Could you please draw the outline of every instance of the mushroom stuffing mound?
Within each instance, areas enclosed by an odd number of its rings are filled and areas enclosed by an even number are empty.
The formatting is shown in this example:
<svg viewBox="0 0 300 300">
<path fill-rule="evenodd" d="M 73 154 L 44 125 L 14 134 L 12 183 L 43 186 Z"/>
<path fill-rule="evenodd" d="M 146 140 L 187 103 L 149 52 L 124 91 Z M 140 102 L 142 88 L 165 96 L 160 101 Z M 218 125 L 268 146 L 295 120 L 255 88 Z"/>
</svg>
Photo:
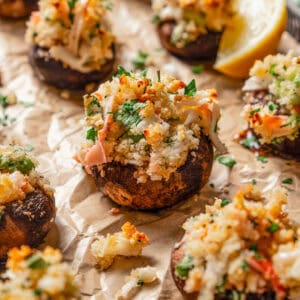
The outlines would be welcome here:
<svg viewBox="0 0 300 300">
<path fill-rule="evenodd" d="M 28 16 L 33 11 L 38 8 L 37 2 L 39 1 L 35 0 L 1 0 L 0 3 L 0 17 L 13 18 L 20 18 Z"/>
<path fill-rule="evenodd" d="M 52 188 L 49 187 L 48 182 L 35 171 L 37 163 L 23 148 L 16 147 L 0 147 L 0 259 L 4 259 L 7 253 L 10 248 L 27 244 L 32 246 L 36 246 L 40 244 L 54 223 L 55 213 L 55 208 Z"/>
<path fill-rule="evenodd" d="M 174 54 L 181 57 L 191 59 L 204 59 L 216 57 L 223 31 L 230 22 L 234 13 L 234 1 L 230 0 L 219 0 L 215 1 L 209 0 L 152 0 L 152 5 L 154 13 L 154 21 L 158 23 L 157 28 L 162 45 L 169 51 Z"/>
<path fill-rule="evenodd" d="M 78 286 L 74 283 L 75 273 L 68 264 L 62 262 L 62 256 L 61 252 L 48 246 L 42 251 L 34 250 L 27 246 L 23 246 L 20 248 L 13 248 L 8 252 L 7 271 L 0 276 L 0 299 L 5 300 L 14 300 L 18 299 L 23 300 L 40 300 L 44 299 L 55 300 L 77 300 L 81 299 Z"/>
<path fill-rule="evenodd" d="M 268 300 L 299 299 L 300 293 L 300 245 L 299 240 L 300 230 L 290 222 L 284 208 L 287 200 L 286 190 L 278 187 L 268 194 L 263 195 L 254 185 L 246 185 L 239 190 L 233 199 L 216 199 L 215 204 L 207 207 L 205 213 L 189 218 L 183 226 L 185 234 L 182 240 L 175 248 L 172 255 L 171 264 L 173 277 L 178 288 L 189 299 L 212 300 L 238 299 L 245 300 Z"/>
<path fill-rule="evenodd" d="M 213 158 L 213 144 L 222 152 L 224 148 L 217 135 L 217 123 L 220 116 L 215 89 L 197 91 L 194 79 L 187 85 L 183 82 L 172 77 L 161 75 L 158 71 L 157 76 L 147 77 L 145 72 L 135 74 L 128 72 L 123 68 L 119 67 L 117 76 L 112 80 L 101 85 L 95 93 L 85 96 L 85 120 L 87 128 L 86 142 L 82 145 L 76 159 L 83 164 L 87 172 L 93 176 L 97 184 L 106 195 L 119 204 L 137 209 L 155 209 L 169 206 L 197 192 L 208 180 L 211 170 Z"/>
<path fill-rule="evenodd" d="M 286 55 L 279 54 L 275 56 L 268 56 L 262 61 L 257 61 L 250 72 L 250 77 L 246 82 L 243 88 L 245 105 L 243 114 L 248 123 L 249 128 L 246 133 L 245 139 L 240 142 L 250 148 L 261 148 L 287 158 L 300 160 L 300 140 L 299 136 L 300 122 L 300 57 L 293 57 L 292 52 Z"/>
<path fill-rule="evenodd" d="M 94 82 L 99 82 L 104 78 L 112 71 L 114 59 L 114 37 L 110 31 L 110 27 L 106 18 L 107 11 L 112 8 L 110 1 L 88 0 L 81 1 L 53 0 L 41 0 L 39 3 L 39 11 L 33 13 L 28 24 L 28 28 L 26 34 L 26 40 L 31 45 L 29 55 L 30 62 L 38 78 L 43 81 L 51 85 L 61 88 L 77 89 L 82 88 L 87 84 Z"/>
</svg>

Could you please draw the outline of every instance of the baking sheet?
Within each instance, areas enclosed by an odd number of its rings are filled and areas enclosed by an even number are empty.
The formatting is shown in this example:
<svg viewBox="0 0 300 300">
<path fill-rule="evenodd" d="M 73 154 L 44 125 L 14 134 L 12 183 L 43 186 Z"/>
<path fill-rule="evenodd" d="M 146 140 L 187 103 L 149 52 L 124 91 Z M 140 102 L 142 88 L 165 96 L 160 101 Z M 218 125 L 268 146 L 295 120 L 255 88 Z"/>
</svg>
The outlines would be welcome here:
<svg viewBox="0 0 300 300">
<path fill-rule="evenodd" d="M 192 78 L 196 78 L 198 88 L 210 88 L 214 87 L 218 89 L 223 118 L 220 123 L 221 138 L 226 144 L 232 157 L 236 159 L 237 163 L 232 170 L 215 162 L 209 183 L 213 183 L 214 189 L 209 184 L 196 196 L 171 208 L 150 213 L 133 211 L 125 208 L 120 208 L 120 214 L 114 216 L 110 211 L 116 205 L 97 191 L 92 179 L 87 176 L 72 158 L 84 137 L 83 126 L 83 108 L 80 93 L 62 92 L 38 82 L 33 75 L 27 59 L 27 46 L 24 42 L 24 22 L 9 21 L 0 21 L 0 67 L 1 81 L 5 87 L 15 92 L 21 104 L 9 107 L 8 114 L 12 117 L 16 117 L 16 121 L 8 127 L 0 127 L 0 144 L 7 144 L 11 142 L 34 145 L 33 152 L 40 162 L 39 171 L 48 178 L 55 189 L 57 212 L 56 225 L 47 238 L 47 242 L 62 249 L 66 261 L 70 262 L 77 272 L 82 294 L 84 299 L 113 299 L 116 292 L 123 284 L 125 276 L 129 275 L 132 268 L 149 265 L 159 268 L 159 282 L 143 287 L 134 299 L 182 299 L 175 287 L 168 271 L 170 254 L 174 245 L 181 237 L 183 233 L 181 226 L 185 219 L 202 211 L 206 203 L 213 201 L 214 197 L 224 195 L 224 191 L 234 192 L 239 185 L 256 179 L 258 185 L 265 191 L 271 190 L 285 178 L 289 177 L 293 178 L 293 184 L 288 186 L 289 198 L 289 209 L 291 218 L 296 221 L 300 220 L 299 164 L 269 157 L 266 164 L 257 161 L 254 155 L 231 140 L 238 129 L 246 125 L 240 116 L 242 106 L 239 90 L 243 82 L 227 78 L 213 71 L 207 65 L 205 72 L 199 75 L 192 74 L 191 66 L 167 54 L 160 46 L 154 27 L 151 23 L 151 8 L 146 1 L 131 0 L 115 1 L 112 21 L 118 44 L 118 54 L 117 63 L 128 69 L 132 68 L 131 61 L 139 49 L 149 53 L 152 59 L 152 69 L 169 73 L 189 82 Z M 88 249 L 95 235 L 118 231 L 125 221 L 130 221 L 149 236 L 152 244 L 145 248 L 141 257 L 135 258 L 118 258 L 110 269 L 102 273 L 98 271 Z M 293 49 L 300 54 L 298 44 L 285 32 L 281 42 L 281 51 Z"/>
</svg>

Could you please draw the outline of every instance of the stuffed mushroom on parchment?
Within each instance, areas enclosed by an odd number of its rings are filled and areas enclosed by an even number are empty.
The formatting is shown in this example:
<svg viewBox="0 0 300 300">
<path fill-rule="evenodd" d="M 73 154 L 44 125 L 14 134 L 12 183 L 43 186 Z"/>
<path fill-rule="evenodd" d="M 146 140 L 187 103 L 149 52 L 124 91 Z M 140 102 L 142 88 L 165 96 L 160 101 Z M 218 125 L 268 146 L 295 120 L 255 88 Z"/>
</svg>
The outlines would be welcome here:
<svg viewBox="0 0 300 300">
<path fill-rule="evenodd" d="M 13 247 L 17 247 L 26 244 L 33 246 L 37 246 L 42 243 L 44 238 L 53 225 L 55 217 L 55 207 L 52 189 L 49 187 L 48 182 L 35 171 L 37 163 L 25 150 L 17 146 L 11 147 L 0 146 L 0 151 L 0 260 L 4 259 L 8 250 Z"/>
<path fill-rule="evenodd" d="M 287 197 L 285 190 L 278 187 L 268 194 L 264 194 L 253 185 L 246 185 L 239 190 L 233 199 L 216 199 L 214 205 L 207 206 L 205 213 L 189 218 L 183 226 L 185 234 L 181 242 L 176 245 L 171 257 L 171 270 L 176 285 L 186 299 L 211 300 L 293 300 L 300 299 L 300 245 L 299 241 L 300 229 L 294 225 L 290 223 L 285 208 Z"/>
<path fill-rule="evenodd" d="M 162 45 L 171 53 L 184 58 L 191 59 L 208 59 L 215 58 L 218 50 L 223 31 L 230 22 L 234 13 L 234 0 L 152 0 L 152 5 L 155 16 L 153 20 L 157 25 L 158 34 Z"/>
<path fill-rule="evenodd" d="M 300 57 L 293 57 L 292 51 L 286 55 L 279 54 L 274 56 L 267 56 L 264 60 L 256 62 L 250 72 L 250 77 L 245 83 L 243 90 L 243 98 L 246 103 L 243 112 L 244 117 L 248 123 L 248 129 L 240 133 L 238 139 L 242 145 L 254 150 L 259 149 L 272 152 L 285 158 L 300 160 L 300 139 L 299 135 L 300 131 Z"/>
<path fill-rule="evenodd" d="M 84 88 L 89 83 L 98 83 L 108 75 L 112 70 L 114 62 L 114 37 L 110 30 L 110 26 L 106 18 L 107 11 L 111 8 L 110 2 L 106 1 L 92 0 L 76 0 L 72 1 L 62 0 L 41 0 L 39 3 L 39 11 L 33 13 L 28 24 L 28 28 L 26 34 L 26 40 L 30 44 L 29 59 L 32 66 L 38 78 L 42 81 L 59 88 L 74 89 Z"/>
<path fill-rule="evenodd" d="M 220 116 L 216 90 L 212 89 L 197 91 L 194 79 L 187 85 L 182 81 L 169 76 L 161 76 L 159 72 L 154 76 L 147 76 L 146 72 L 135 74 L 128 72 L 123 68 L 119 67 L 117 76 L 100 86 L 98 90 L 84 98 L 86 116 L 85 120 L 87 128 L 86 140 L 76 158 L 85 166 L 86 171 L 93 176 L 97 184 L 106 195 L 119 204 L 137 209 L 154 209 L 170 206 L 183 199 L 195 193 L 206 184 L 210 175 L 213 158 L 213 145 L 222 152 L 224 148 L 217 135 L 217 123 Z"/>
</svg>

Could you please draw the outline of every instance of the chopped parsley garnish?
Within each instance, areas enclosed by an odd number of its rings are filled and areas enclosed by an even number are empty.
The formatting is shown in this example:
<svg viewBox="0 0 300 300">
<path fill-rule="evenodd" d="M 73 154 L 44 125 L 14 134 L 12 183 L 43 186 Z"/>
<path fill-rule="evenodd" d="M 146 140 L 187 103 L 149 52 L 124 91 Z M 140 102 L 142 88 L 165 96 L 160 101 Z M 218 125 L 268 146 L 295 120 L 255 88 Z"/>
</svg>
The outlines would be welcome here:
<svg viewBox="0 0 300 300">
<path fill-rule="evenodd" d="M 146 63 L 147 59 L 149 56 L 148 54 L 140 50 L 139 50 L 137 55 L 132 61 L 132 63 L 136 69 L 144 69 L 146 67 Z"/>
<path fill-rule="evenodd" d="M 251 149 L 254 148 L 258 148 L 259 146 L 258 141 L 255 135 L 251 134 L 253 135 L 246 136 L 248 137 L 244 139 L 239 143 L 242 145 L 247 148 Z"/>
<path fill-rule="evenodd" d="M 151 22 L 154 24 L 159 23 L 160 19 L 159 15 L 154 15 L 152 18 Z"/>
<path fill-rule="evenodd" d="M 37 287 L 34 291 L 34 293 L 36 296 L 40 296 L 42 294 L 42 290 L 38 288 Z"/>
<path fill-rule="evenodd" d="M 282 184 L 292 184 L 293 183 L 293 179 L 291 178 L 287 178 L 283 180 L 282 179 Z"/>
<path fill-rule="evenodd" d="M 252 185 L 256 185 L 257 183 L 256 179 L 252 179 L 251 182 Z"/>
<path fill-rule="evenodd" d="M 276 77 L 280 74 L 276 73 L 275 68 L 276 68 L 276 64 L 272 64 L 270 67 L 269 72 L 269 74 L 275 77 Z"/>
<path fill-rule="evenodd" d="M 14 118 L 9 118 L 9 116 L 6 112 L 6 109 L 10 104 L 8 100 L 8 97 L 0 94 L 0 106 L 2 109 L 2 116 L 0 118 L 0 125 L 5 126 L 7 126 L 15 122 L 17 120 Z"/>
<path fill-rule="evenodd" d="M 176 274 L 177 276 L 181 278 L 185 278 L 187 277 L 190 270 L 193 269 L 194 265 L 193 264 L 192 259 L 189 255 L 185 255 L 181 262 L 177 264 L 175 268 Z"/>
<path fill-rule="evenodd" d="M 161 82 L 161 74 L 159 69 L 157 72 L 157 76 L 158 80 L 157 78 L 158 82 Z"/>
<path fill-rule="evenodd" d="M 147 72 L 147 70 L 143 70 L 140 74 L 141 77 L 147 77 L 148 70 Z"/>
<path fill-rule="evenodd" d="M 98 131 L 93 128 L 91 128 L 87 130 L 86 135 L 86 139 L 89 140 L 93 140 L 91 141 L 95 142 L 97 137 Z"/>
<path fill-rule="evenodd" d="M 272 102 L 271 101 L 268 105 L 268 109 L 272 112 L 277 110 L 278 106 L 279 105 L 277 105 Z"/>
<path fill-rule="evenodd" d="M 118 111 L 114 112 L 114 121 L 122 123 L 122 124 L 128 128 L 129 128 L 133 125 L 137 125 L 141 120 L 141 118 L 139 114 L 140 109 L 145 107 L 146 105 L 145 103 L 141 103 L 136 100 L 137 99 L 133 99 L 128 102 L 125 102 Z"/>
<path fill-rule="evenodd" d="M 231 299 L 234 300 L 241 300 L 242 298 L 242 293 L 238 291 L 234 290 L 232 290 L 231 295 Z"/>
<path fill-rule="evenodd" d="M 231 203 L 231 200 L 229 199 L 222 199 L 221 204 L 221 206 L 222 208 L 226 206 Z"/>
<path fill-rule="evenodd" d="M 243 260 L 241 264 L 241 268 L 246 272 L 250 271 L 249 270 L 249 265 L 247 260 Z"/>
<path fill-rule="evenodd" d="M 230 168 L 232 168 L 236 163 L 236 162 L 233 158 L 226 156 L 222 156 L 218 158 L 218 161 L 219 163 L 224 165 Z"/>
<path fill-rule="evenodd" d="M 92 116 L 96 114 L 101 112 L 102 110 L 101 106 L 99 102 L 98 98 L 93 95 L 92 94 L 92 99 L 86 107 L 85 109 L 87 117 L 88 116 Z"/>
<path fill-rule="evenodd" d="M 277 231 L 278 231 L 279 227 L 279 225 L 271 220 L 269 220 L 270 225 L 267 229 L 268 232 L 273 233 Z"/>
<path fill-rule="evenodd" d="M 127 69 L 126 71 L 124 67 L 120 66 L 118 66 L 116 74 L 119 78 L 120 77 L 123 75 L 130 76 L 130 72 L 127 71 Z"/>
<path fill-rule="evenodd" d="M 192 68 L 192 72 L 195 74 L 200 74 L 204 71 L 204 67 L 201 63 L 200 65 L 194 66 Z"/>
<path fill-rule="evenodd" d="M 266 156 L 262 155 L 260 155 L 257 157 L 257 161 L 259 161 L 263 163 L 267 163 L 269 161 L 266 160 Z"/>
<path fill-rule="evenodd" d="M 298 84 L 296 85 L 300 84 L 300 74 L 297 74 L 294 79 L 294 83 Z"/>
<path fill-rule="evenodd" d="M 144 138 L 144 135 L 142 134 L 137 134 L 135 135 L 128 133 L 124 136 L 127 138 L 131 139 L 134 143 L 138 143 L 140 140 Z"/>
<path fill-rule="evenodd" d="M 256 252 L 258 251 L 258 247 L 257 244 L 252 244 L 250 245 L 249 246 L 249 250 Z"/>
<path fill-rule="evenodd" d="M 225 275 L 222 277 L 222 281 L 218 284 L 216 286 L 216 290 L 217 294 L 221 294 L 225 293 L 226 290 L 225 287 L 227 279 L 227 275 Z"/>
<path fill-rule="evenodd" d="M 35 164 L 32 161 L 32 160 L 25 156 L 16 158 L 13 158 L 13 159 L 7 156 L 0 155 L 0 170 L 2 170 L 10 172 L 14 172 L 18 170 L 19 171 L 23 174 L 28 174 L 31 170 L 35 168 Z"/>
<path fill-rule="evenodd" d="M 139 286 L 143 286 L 144 284 L 144 280 L 140 279 L 137 281 L 137 285 Z"/>
<path fill-rule="evenodd" d="M 32 269 L 43 269 L 47 267 L 48 265 L 48 263 L 40 256 L 36 254 L 33 254 L 32 256 L 27 259 L 27 266 Z"/>
<path fill-rule="evenodd" d="M 189 96 L 193 96 L 195 95 L 197 90 L 196 89 L 196 82 L 194 78 L 185 88 L 184 93 L 184 95 Z"/>
<path fill-rule="evenodd" d="M 250 112 L 249 114 L 251 118 L 256 112 L 257 114 L 260 110 L 260 108 L 257 108 L 251 111 Z"/>
<path fill-rule="evenodd" d="M 103 7 L 107 10 L 111 11 L 113 8 L 113 3 L 109 0 L 101 0 L 102 2 Z"/>
<path fill-rule="evenodd" d="M 174 141 L 173 142 L 172 137 L 168 137 L 165 142 L 167 143 L 165 144 L 171 145 L 169 146 L 173 145 Z"/>
<path fill-rule="evenodd" d="M 69 13 L 69 17 L 72 23 L 74 20 L 74 16 L 73 9 L 74 9 L 76 4 L 78 0 L 67 0 L 67 1 L 69 8 L 70 12 Z M 63 26 L 65 25 L 63 24 L 62 24 Z"/>
</svg>

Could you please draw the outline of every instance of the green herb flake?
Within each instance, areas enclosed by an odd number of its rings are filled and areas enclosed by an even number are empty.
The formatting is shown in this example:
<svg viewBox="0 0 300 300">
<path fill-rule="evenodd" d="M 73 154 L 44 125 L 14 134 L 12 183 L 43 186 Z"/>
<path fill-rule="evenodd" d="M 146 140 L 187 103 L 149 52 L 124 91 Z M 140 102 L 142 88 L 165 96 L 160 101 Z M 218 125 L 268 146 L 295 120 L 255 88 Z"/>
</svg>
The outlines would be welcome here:
<svg viewBox="0 0 300 300">
<path fill-rule="evenodd" d="M 222 156 L 218 158 L 218 161 L 219 163 L 224 165 L 230 168 L 232 168 L 236 163 L 236 162 L 233 158 L 226 156 Z"/>
<path fill-rule="evenodd" d="M 251 117 L 255 116 L 253 115 L 259 112 L 260 110 L 260 108 L 257 108 L 255 109 L 251 111 L 250 112 L 249 114 L 250 116 Z"/>
<path fill-rule="evenodd" d="M 161 74 L 159 69 L 157 72 L 157 76 L 158 80 L 157 78 L 158 82 L 161 82 Z"/>
<path fill-rule="evenodd" d="M 256 179 L 252 179 L 251 182 L 252 185 L 256 185 L 257 183 Z"/>
<path fill-rule="evenodd" d="M 201 74 L 204 70 L 204 65 L 200 64 L 201 65 L 193 66 L 192 68 L 192 72 L 195 74 Z"/>
<path fill-rule="evenodd" d="M 247 148 L 251 149 L 254 148 L 258 148 L 259 146 L 258 141 L 255 135 L 251 135 L 241 141 L 240 144 Z"/>
<path fill-rule="evenodd" d="M 275 111 L 278 109 L 278 105 L 277 105 L 272 102 L 271 101 L 268 105 L 269 112 L 270 111 L 272 112 Z"/>
<path fill-rule="evenodd" d="M 295 82 L 298 86 L 300 83 L 300 74 L 297 74 L 294 79 L 294 84 Z"/>
<path fill-rule="evenodd" d="M 271 220 L 269 220 L 270 225 L 267 229 L 268 232 L 273 233 L 279 230 L 279 225 Z"/>
<path fill-rule="evenodd" d="M 36 254 L 34 254 L 28 258 L 27 261 L 27 266 L 32 269 L 43 269 L 47 267 L 48 265 L 48 263 L 40 256 Z"/>
<path fill-rule="evenodd" d="M 120 66 L 118 66 L 117 71 L 116 73 L 117 77 L 121 77 L 123 75 L 129 76 L 131 75 L 129 71 L 128 73 L 127 69 L 126 71 L 124 67 Z"/>
<path fill-rule="evenodd" d="M 241 300 L 242 298 L 242 293 L 238 291 L 234 290 L 232 290 L 231 295 L 231 299 L 234 300 Z"/>
<path fill-rule="evenodd" d="M 137 55 L 132 61 L 132 63 L 136 69 L 144 69 L 146 66 L 147 59 L 149 56 L 149 55 L 141 50 L 139 50 Z"/>
<path fill-rule="evenodd" d="M 102 2 L 102 6 L 103 4 L 104 9 L 111 11 L 113 8 L 113 3 L 109 0 L 101 0 Z"/>
<path fill-rule="evenodd" d="M 226 292 L 226 287 L 225 289 L 227 279 L 227 275 L 225 275 L 222 277 L 222 281 L 218 284 L 216 286 L 216 290 L 217 294 L 222 294 Z"/>
<path fill-rule="evenodd" d="M 38 288 L 37 287 L 34 291 L 34 295 L 39 296 L 41 296 L 42 292 L 42 290 Z"/>
<path fill-rule="evenodd" d="M 19 171 L 23 174 L 28 174 L 31 170 L 35 168 L 35 165 L 31 159 L 25 156 L 12 159 L 8 157 L 0 155 L 0 170 L 2 170 L 10 172 L 14 172 L 18 170 Z"/>
<path fill-rule="evenodd" d="M 249 265 L 247 260 L 243 260 L 241 264 L 241 268 L 246 272 L 250 271 L 249 270 Z"/>
<path fill-rule="evenodd" d="M 195 96 L 196 92 L 197 92 L 196 87 L 196 82 L 194 78 L 185 88 L 184 93 L 184 95 L 189 96 Z"/>
<path fill-rule="evenodd" d="M 151 23 L 156 24 L 160 22 L 160 16 L 158 15 L 154 15 L 151 20 Z"/>
<path fill-rule="evenodd" d="M 97 137 L 98 131 L 93 128 L 91 128 L 87 130 L 86 135 L 86 139 L 89 140 L 93 140 L 91 141 L 95 142 Z"/>
<path fill-rule="evenodd" d="M 283 180 L 282 179 L 282 184 L 292 184 L 293 183 L 293 179 L 291 178 L 287 178 Z"/>
<path fill-rule="evenodd" d="M 222 208 L 226 206 L 231 203 L 231 200 L 229 199 L 222 199 L 221 204 L 221 206 Z"/>
<path fill-rule="evenodd" d="M 145 107 L 146 105 L 145 103 L 141 103 L 136 100 L 137 99 L 133 99 L 128 102 L 125 102 L 118 111 L 114 112 L 114 120 L 115 122 L 119 122 L 121 123 L 128 128 L 129 128 L 134 125 L 137 125 L 141 120 L 141 118 L 139 114 L 140 109 Z"/>
<path fill-rule="evenodd" d="M 257 161 L 261 161 L 260 162 L 265 164 L 265 163 L 269 162 L 266 160 L 266 156 L 262 155 L 260 155 L 257 157 Z"/>
<path fill-rule="evenodd" d="M 137 134 L 135 135 L 127 133 L 125 136 L 127 138 L 131 139 L 134 143 L 138 143 L 140 140 L 144 138 L 144 134 Z"/>
<path fill-rule="evenodd" d="M 86 105 L 85 110 L 87 116 L 92 116 L 96 114 L 101 113 L 102 109 L 101 105 L 97 97 L 93 95 L 92 96 L 92 100 Z"/>
<path fill-rule="evenodd" d="M 145 280 L 139 279 L 137 282 L 138 287 L 139 286 L 143 286 L 145 282 L 143 281 Z"/>
<path fill-rule="evenodd" d="M 181 262 L 177 264 L 175 268 L 176 274 L 179 277 L 183 279 L 187 277 L 190 270 L 193 269 L 194 265 L 193 264 L 192 259 L 189 255 L 185 255 Z"/>
<path fill-rule="evenodd" d="M 280 74 L 276 73 L 275 68 L 276 68 L 276 64 L 272 64 L 270 67 L 269 72 L 269 74 L 275 77 L 276 77 Z"/>
<path fill-rule="evenodd" d="M 248 249 L 252 251 L 257 252 L 258 250 L 258 245 L 256 244 L 253 244 L 249 245 Z"/>
</svg>

